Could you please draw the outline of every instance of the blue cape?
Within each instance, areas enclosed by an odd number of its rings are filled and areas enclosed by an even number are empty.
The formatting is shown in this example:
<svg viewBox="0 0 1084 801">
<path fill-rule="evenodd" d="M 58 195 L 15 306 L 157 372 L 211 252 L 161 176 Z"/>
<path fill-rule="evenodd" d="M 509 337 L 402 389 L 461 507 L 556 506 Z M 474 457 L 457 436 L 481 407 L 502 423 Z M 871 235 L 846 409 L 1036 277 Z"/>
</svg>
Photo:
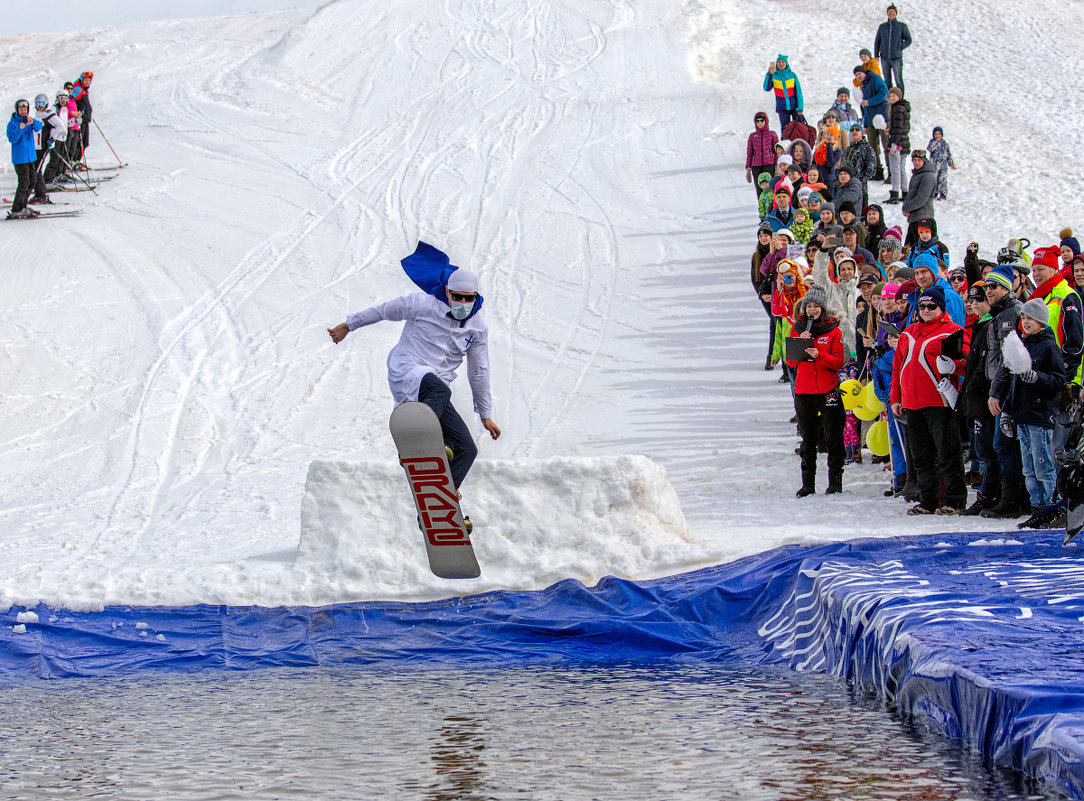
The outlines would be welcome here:
<svg viewBox="0 0 1084 801">
<path fill-rule="evenodd" d="M 459 269 L 457 265 L 452 265 L 449 258 L 444 252 L 429 244 L 419 240 L 414 253 L 402 259 L 401 263 L 407 275 L 422 291 L 435 297 L 447 305 L 448 301 L 445 292 L 448 280 L 452 273 Z M 483 297 L 479 294 L 470 316 L 476 314 L 482 306 Z"/>
</svg>

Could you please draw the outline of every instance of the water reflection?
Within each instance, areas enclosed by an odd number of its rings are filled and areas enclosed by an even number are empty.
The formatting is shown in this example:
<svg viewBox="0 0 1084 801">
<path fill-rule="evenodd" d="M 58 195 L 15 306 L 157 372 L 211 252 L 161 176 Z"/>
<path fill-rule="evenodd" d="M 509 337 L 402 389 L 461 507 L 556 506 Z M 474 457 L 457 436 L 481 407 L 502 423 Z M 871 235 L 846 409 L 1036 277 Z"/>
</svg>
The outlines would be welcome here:
<svg viewBox="0 0 1084 801">
<path fill-rule="evenodd" d="M 543 667 L 458 671 L 382 666 L 332 669 L 274 670 L 116 681 L 61 681 L 20 686 L 0 709 L 0 744 L 6 756 L 0 774 L 0 797 L 15 799 L 306 799 L 418 799 L 422 801 L 502 801 L 506 799 L 737 799 L 762 800 L 881 799 L 896 801 L 1013 801 L 1044 796 L 1017 774 L 992 767 L 945 738 L 894 718 L 877 700 L 826 677 L 777 670 L 655 665 L 561 668 Z"/>
</svg>

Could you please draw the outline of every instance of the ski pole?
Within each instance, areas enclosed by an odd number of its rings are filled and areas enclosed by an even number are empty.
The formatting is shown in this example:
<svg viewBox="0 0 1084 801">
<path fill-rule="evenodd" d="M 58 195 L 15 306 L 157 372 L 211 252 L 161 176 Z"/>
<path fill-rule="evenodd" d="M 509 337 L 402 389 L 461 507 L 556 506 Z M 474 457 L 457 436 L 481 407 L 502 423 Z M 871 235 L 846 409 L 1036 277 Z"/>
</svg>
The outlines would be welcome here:
<svg viewBox="0 0 1084 801">
<path fill-rule="evenodd" d="M 109 147 L 112 152 L 114 156 L 118 161 L 119 166 L 122 167 L 124 166 L 124 162 L 120 159 L 116 152 L 105 136 L 97 122 L 97 120 L 92 118 L 92 121 L 99 132 L 103 139 Z"/>
<path fill-rule="evenodd" d="M 61 160 L 72 174 L 86 185 L 88 189 L 96 194 L 96 188 L 91 185 L 88 180 L 81 176 L 75 168 L 74 165 L 58 153 L 57 155 L 60 156 Z"/>
</svg>

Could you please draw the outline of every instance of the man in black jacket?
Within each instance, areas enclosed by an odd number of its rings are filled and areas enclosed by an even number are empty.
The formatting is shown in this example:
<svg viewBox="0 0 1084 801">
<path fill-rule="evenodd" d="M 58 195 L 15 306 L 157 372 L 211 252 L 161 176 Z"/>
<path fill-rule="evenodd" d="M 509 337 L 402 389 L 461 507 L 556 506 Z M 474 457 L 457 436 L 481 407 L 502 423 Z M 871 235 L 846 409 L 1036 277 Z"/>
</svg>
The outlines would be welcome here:
<svg viewBox="0 0 1084 801">
<path fill-rule="evenodd" d="M 981 512 L 981 516 L 991 518 L 1014 518 L 1024 516 L 1031 507 L 1024 481 L 1023 468 L 1019 445 L 1011 419 L 1002 411 L 1000 398 L 1004 396 L 1004 383 L 1012 378 L 1003 367 L 1002 345 L 1006 337 L 1016 329 L 1023 305 L 1013 292 L 1014 272 L 1011 264 L 1000 264 L 987 275 L 985 283 L 991 318 L 987 331 L 986 377 L 991 383 L 987 404 L 995 423 L 993 442 L 1001 474 L 1001 499 L 997 504 Z"/>
<path fill-rule="evenodd" d="M 999 465 L 993 443 L 995 427 L 995 420 L 989 409 L 990 382 L 986 374 L 986 363 L 988 351 L 988 328 L 991 322 L 990 307 L 983 282 L 979 280 L 969 288 L 967 297 L 972 313 L 978 317 L 972 328 L 965 379 L 960 392 L 959 412 L 971 422 L 970 442 L 972 451 L 982 467 L 982 482 L 979 487 L 976 500 L 960 514 L 974 516 L 996 505 L 1001 495 L 1001 477 Z"/>
<path fill-rule="evenodd" d="M 902 66 L 903 50 L 911 44 L 911 37 L 907 25 L 897 19 L 897 7 L 893 4 L 887 8 L 887 21 L 879 26 L 875 39 L 874 56 L 880 59 L 885 80 L 889 89 L 896 85 L 903 89 Z M 893 73 L 895 73 L 895 85 L 893 81 Z"/>
</svg>

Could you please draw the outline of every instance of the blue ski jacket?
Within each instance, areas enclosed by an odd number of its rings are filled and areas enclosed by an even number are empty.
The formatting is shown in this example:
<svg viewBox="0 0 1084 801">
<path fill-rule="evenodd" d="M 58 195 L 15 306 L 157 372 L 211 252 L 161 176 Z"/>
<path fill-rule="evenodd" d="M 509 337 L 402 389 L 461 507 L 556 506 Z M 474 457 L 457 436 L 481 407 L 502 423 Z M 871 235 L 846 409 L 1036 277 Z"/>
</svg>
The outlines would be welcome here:
<svg viewBox="0 0 1084 801">
<path fill-rule="evenodd" d="M 37 154 L 34 142 L 34 132 L 41 132 L 42 124 L 37 118 L 31 117 L 32 124 L 20 129 L 22 118 L 14 112 L 7 126 L 7 137 L 11 145 L 11 162 L 16 165 L 36 162 Z"/>
<path fill-rule="evenodd" d="M 867 72 L 862 87 L 863 100 L 868 101 L 868 106 L 862 106 L 863 127 L 867 128 L 872 127 L 873 118 L 878 115 L 883 116 L 887 124 L 890 115 L 888 99 L 888 87 L 884 80 L 873 72 Z"/>
</svg>

